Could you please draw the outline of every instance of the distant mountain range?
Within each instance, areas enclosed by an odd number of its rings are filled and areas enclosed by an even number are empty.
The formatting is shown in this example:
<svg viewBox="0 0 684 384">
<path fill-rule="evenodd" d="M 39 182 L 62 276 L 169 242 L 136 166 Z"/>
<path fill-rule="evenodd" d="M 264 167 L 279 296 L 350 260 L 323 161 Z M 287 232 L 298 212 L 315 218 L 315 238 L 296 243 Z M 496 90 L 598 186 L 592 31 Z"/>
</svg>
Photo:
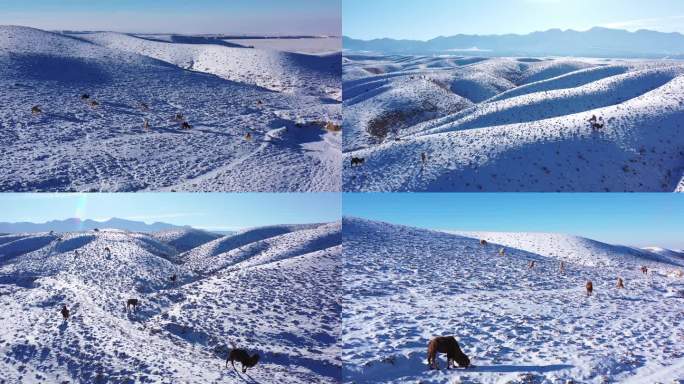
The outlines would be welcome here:
<svg viewBox="0 0 684 384">
<path fill-rule="evenodd" d="M 66 232 L 90 230 L 97 228 L 102 230 L 103 228 L 126 230 L 136 232 L 154 232 L 172 229 L 191 228 L 187 226 L 177 226 L 170 224 L 158 222 L 147 224 L 143 222 L 114 218 L 101 222 L 93 220 L 81 220 L 77 218 L 69 218 L 71 219 L 49 221 L 44 223 L 32 223 L 28 222 L 8 223 L 4 222 L 0 223 L 0 233 L 42 232 L 47 232 L 51 231 L 60 232 Z"/>
<path fill-rule="evenodd" d="M 665 58 L 684 59 L 684 35 L 677 33 L 665 33 L 647 30 L 631 31 L 596 27 L 586 31 L 579 31 L 554 29 L 522 35 L 515 34 L 497 35 L 458 35 L 447 37 L 441 36 L 427 41 L 413 40 L 377 39 L 365 41 L 344 36 L 343 45 L 344 50 L 402 54 L 452 54 L 466 56 L 566 56 L 632 58 Z"/>
</svg>

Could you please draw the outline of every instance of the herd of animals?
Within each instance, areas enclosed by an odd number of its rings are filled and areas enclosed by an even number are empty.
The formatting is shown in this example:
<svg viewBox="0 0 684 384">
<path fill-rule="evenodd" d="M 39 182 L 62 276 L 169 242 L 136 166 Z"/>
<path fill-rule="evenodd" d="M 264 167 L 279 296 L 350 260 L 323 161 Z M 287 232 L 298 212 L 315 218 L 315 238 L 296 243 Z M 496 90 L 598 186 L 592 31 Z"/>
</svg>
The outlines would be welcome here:
<svg viewBox="0 0 684 384">
<path fill-rule="evenodd" d="M 170 119 L 179 124 L 181 129 L 185 130 L 194 128 L 193 127 L 182 113 L 178 112 Z M 329 131 L 336 132 L 341 130 L 341 124 L 337 124 L 332 122 L 324 122 L 316 121 L 311 123 L 311 124 L 320 126 Z M 85 93 L 80 96 L 81 100 L 94 109 L 98 108 L 100 104 L 98 101 L 91 98 L 90 94 Z M 32 115 L 37 116 L 45 113 L 40 105 L 34 105 L 31 109 Z M 139 102 L 138 107 L 143 112 L 149 112 L 151 108 L 146 102 Z M 145 118 L 143 121 L 143 128 L 145 131 L 149 131 L 151 127 L 149 119 Z M 252 141 L 252 134 L 248 131 L 244 136 L 245 141 Z M 259 106 L 263 105 L 263 101 L 257 100 L 255 105 Z M 301 124 L 297 124 L 297 126 L 301 126 Z"/>
<path fill-rule="evenodd" d="M 179 124 L 181 129 L 192 129 L 193 127 L 188 121 L 182 113 L 178 112 L 173 117 L 171 120 Z M 100 106 L 100 102 L 91 98 L 90 94 L 85 93 L 81 94 L 80 99 L 92 108 L 95 109 Z M 40 105 L 36 105 L 31 108 L 31 113 L 35 116 L 45 113 Z M 150 105 L 144 102 L 139 102 L 138 106 L 141 111 L 146 112 L 150 111 Z M 148 132 L 151 127 L 149 121 L 146 117 L 143 122 L 143 129 Z M 248 132 L 245 136 L 245 140 L 251 140 L 251 133 Z M 262 104 L 261 100 L 257 100 L 257 106 Z"/>
<path fill-rule="evenodd" d="M 462 351 L 456 339 L 452 336 L 439 336 L 429 340 L 427 351 L 427 361 L 429 369 L 439 369 L 438 360 L 438 353 L 447 354 L 447 369 L 454 367 L 469 368 L 471 364 L 470 360 L 466 354 Z M 587 281 L 585 285 L 586 295 L 591 296 L 594 290 L 593 281 Z M 616 289 L 625 289 L 624 281 L 621 277 L 617 277 Z M 650 272 L 647 266 L 640 266 L 639 270 L 646 275 Z M 565 273 L 565 263 L 561 261 L 559 267 L 559 273 Z M 505 256 L 506 251 L 504 247 L 500 247 L 498 251 L 499 256 Z M 534 269 L 536 264 L 535 261 L 528 261 L 528 269 Z M 488 246 L 489 244 L 486 240 L 482 239 L 478 242 L 482 246 Z"/>
<path fill-rule="evenodd" d="M 439 353 L 447 355 L 447 369 L 454 367 L 468 368 L 472 365 L 469 358 L 463 351 L 454 336 L 439 336 L 429 340 L 427 351 L 427 361 L 429 369 L 439 369 L 438 358 Z M 254 367 L 260 361 L 260 355 L 257 353 L 250 355 L 247 350 L 233 347 L 226 358 L 226 368 L 230 362 L 235 370 L 235 361 L 241 363 L 243 374 L 250 368 Z M 136 298 L 130 298 L 126 301 L 125 308 L 127 313 L 131 312 L 136 313 L 141 304 L 141 300 Z M 70 315 L 70 311 L 64 303 L 60 311 L 64 321 L 68 321 Z M 587 281 L 585 287 L 587 296 L 593 295 L 593 281 Z M 617 281 L 616 288 L 621 289 L 625 288 L 623 279 L 618 276 Z M 175 274 L 169 277 L 170 282 L 175 285 L 179 277 Z M 501 246 L 498 251 L 498 256 L 505 256 L 507 250 Z M 559 267 L 559 272 L 564 274 L 565 268 L 565 263 L 561 261 Z M 528 269 L 535 269 L 535 261 L 528 261 Z M 486 240 L 480 239 L 479 244 L 484 247 L 489 246 L 489 244 Z M 640 271 L 644 274 L 648 274 L 648 266 L 641 266 Z M 111 248 L 105 247 L 104 252 L 111 258 Z"/>
<path fill-rule="evenodd" d="M 226 360 L 226 367 L 228 367 L 228 363 L 230 362 L 235 370 L 237 370 L 235 366 L 235 361 L 241 363 L 243 373 L 246 373 L 248 368 L 252 368 L 260 361 L 260 355 L 257 353 L 250 355 L 247 350 L 233 346 Z M 128 298 L 125 304 L 125 309 L 126 313 L 137 313 L 138 308 L 141 304 L 141 300 L 137 298 Z M 66 304 L 62 304 L 60 312 L 65 322 L 69 320 L 71 313 Z M 175 274 L 169 277 L 170 282 L 175 285 L 179 277 Z M 109 258 L 111 255 L 111 250 L 108 246 L 103 249 Z"/>
<path fill-rule="evenodd" d="M 597 117 L 596 115 L 592 115 L 592 117 L 587 121 L 591 127 L 592 131 L 596 132 L 604 128 L 605 124 L 602 116 Z M 367 159 L 360 157 L 352 157 L 350 162 L 351 168 L 356 167 L 364 165 Z M 423 152 L 421 154 L 421 162 L 422 166 L 425 166 L 427 162 L 427 153 Z"/>
</svg>

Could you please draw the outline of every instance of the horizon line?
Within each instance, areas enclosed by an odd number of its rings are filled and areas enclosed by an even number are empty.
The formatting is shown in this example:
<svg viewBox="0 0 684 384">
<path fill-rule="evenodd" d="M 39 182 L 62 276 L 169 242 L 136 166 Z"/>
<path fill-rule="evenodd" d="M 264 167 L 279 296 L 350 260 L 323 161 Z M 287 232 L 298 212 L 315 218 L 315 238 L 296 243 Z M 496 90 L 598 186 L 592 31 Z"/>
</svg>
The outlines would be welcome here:
<svg viewBox="0 0 684 384">
<path fill-rule="evenodd" d="M 341 37 L 346 38 L 363 41 L 388 40 L 404 41 L 427 42 L 440 38 L 447 38 L 461 36 L 497 37 L 508 36 L 526 36 L 537 33 L 544 33 L 552 31 L 585 33 L 597 29 L 625 32 L 633 34 L 641 32 L 651 32 L 671 35 L 674 34 L 684 37 L 684 33 L 674 31 L 672 32 L 665 32 L 649 29 L 642 28 L 635 30 L 597 26 L 595 26 L 585 30 L 579 30 L 570 28 L 566 29 L 556 28 L 552 28 L 545 30 L 536 30 L 525 33 L 514 33 L 492 34 L 475 34 L 459 33 L 451 35 L 439 35 L 426 40 L 422 39 L 397 38 L 393 37 L 385 37 L 363 38 L 352 37 L 348 34 L 343 33 Z"/>
</svg>

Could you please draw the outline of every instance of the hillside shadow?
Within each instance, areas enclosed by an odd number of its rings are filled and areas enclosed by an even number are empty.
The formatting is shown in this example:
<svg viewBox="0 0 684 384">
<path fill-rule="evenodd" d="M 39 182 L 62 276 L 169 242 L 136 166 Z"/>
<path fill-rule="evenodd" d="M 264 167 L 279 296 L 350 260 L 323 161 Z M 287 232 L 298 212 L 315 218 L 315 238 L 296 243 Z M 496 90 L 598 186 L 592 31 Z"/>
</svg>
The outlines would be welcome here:
<svg viewBox="0 0 684 384">
<path fill-rule="evenodd" d="M 45 54 L 10 54 L 10 66 L 17 68 L 19 77 L 40 81 L 53 81 L 70 85 L 75 84 L 81 85 L 86 84 L 95 85 L 108 83 L 112 81 L 108 72 L 98 63 L 80 58 L 60 56 Z"/>
</svg>

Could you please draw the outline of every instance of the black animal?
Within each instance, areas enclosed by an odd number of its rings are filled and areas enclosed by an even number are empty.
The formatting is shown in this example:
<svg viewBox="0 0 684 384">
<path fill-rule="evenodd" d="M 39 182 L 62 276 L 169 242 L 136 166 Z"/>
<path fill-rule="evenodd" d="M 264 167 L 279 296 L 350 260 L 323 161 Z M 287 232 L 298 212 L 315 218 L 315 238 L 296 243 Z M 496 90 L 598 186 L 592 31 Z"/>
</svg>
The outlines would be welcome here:
<svg viewBox="0 0 684 384">
<path fill-rule="evenodd" d="M 126 305 L 126 311 L 128 312 L 132 306 L 134 312 L 137 312 L 137 309 L 140 303 L 138 299 L 128 299 Z"/>
<path fill-rule="evenodd" d="M 365 163 L 365 159 L 363 158 L 356 157 L 352 157 L 351 162 L 351 167 L 363 165 Z"/>
<path fill-rule="evenodd" d="M 64 321 L 67 321 L 69 317 L 70 313 L 70 312 L 66 306 L 67 305 L 63 305 L 61 311 L 60 311 L 63 317 Z"/>
<path fill-rule="evenodd" d="M 226 368 L 229 361 L 232 365 L 235 370 L 234 360 L 240 362 L 242 366 L 242 372 L 246 373 L 247 369 L 255 366 L 258 362 L 260 358 L 258 352 L 250 356 L 246 350 L 242 349 L 232 349 L 226 361 Z"/>
<path fill-rule="evenodd" d="M 82 100 L 86 100 L 90 98 L 90 95 L 88 94 L 82 94 L 81 97 Z"/>
<path fill-rule="evenodd" d="M 177 275 L 175 274 L 171 276 L 170 279 L 172 283 L 175 283 L 177 280 Z"/>
<path fill-rule="evenodd" d="M 183 121 L 185 122 L 182 122 L 181 127 L 183 129 L 191 129 L 192 127 L 187 121 Z"/>
</svg>

